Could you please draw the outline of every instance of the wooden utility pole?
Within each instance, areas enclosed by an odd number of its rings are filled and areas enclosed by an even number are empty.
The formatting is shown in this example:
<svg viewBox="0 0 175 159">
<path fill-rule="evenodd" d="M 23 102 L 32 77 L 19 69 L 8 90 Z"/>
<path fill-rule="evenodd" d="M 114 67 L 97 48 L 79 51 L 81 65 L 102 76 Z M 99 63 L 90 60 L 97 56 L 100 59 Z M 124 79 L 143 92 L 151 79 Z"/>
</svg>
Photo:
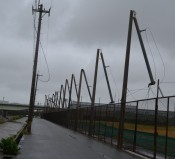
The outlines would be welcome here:
<svg viewBox="0 0 175 159">
<path fill-rule="evenodd" d="M 27 129 L 30 134 L 31 131 L 31 126 L 33 118 L 34 104 L 35 97 L 36 83 L 36 79 L 37 65 L 38 57 L 39 47 L 40 39 L 41 23 L 43 15 L 44 12 L 44 14 L 48 13 L 50 16 L 50 8 L 48 11 L 44 9 L 43 10 L 43 6 L 44 5 L 40 4 L 39 3 L 38 8 L 34 9 L 32 7 L 32 10 L 33 14 L 35 12 L 39 12 L 38 26 L 37 35 L 36 46 L 35 51 L 35 55 L 33 67 L 33 72 L 32 81 L 31 88 L 30 99 L 29 110 L 28 121 L 28 125 Z"/>
</svg>

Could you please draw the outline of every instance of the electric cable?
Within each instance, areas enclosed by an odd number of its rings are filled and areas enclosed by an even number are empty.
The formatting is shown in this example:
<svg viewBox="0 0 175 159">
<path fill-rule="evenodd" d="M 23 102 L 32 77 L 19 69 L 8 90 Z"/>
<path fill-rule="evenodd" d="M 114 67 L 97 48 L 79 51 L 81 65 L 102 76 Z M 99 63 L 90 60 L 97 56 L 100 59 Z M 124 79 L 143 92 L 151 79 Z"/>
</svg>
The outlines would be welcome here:
<svg viewBox="0 0 175 159">
<path fill-rule="evenodd" d="M 137 89 L 130 89 L 130 91 L 137 91 L 144 90 L 148 90 L 148 87 L 146 85 L 145 87 Z"/>
<path fill-rule="evenodd" d="M 51 0 L 50 3 L 51 9 L 53 6 L 53 0 Z"/>
<path fill-rule="evenodd" d="M 49 82 L 50 80 L 50 72 L 48 64 L 44 51 L 44 49 L 43 49 L 41 41 L 40 40 L 40 44 L 42 51 L 45 61 L 47 68 L 48 72 L 48 76 L 49 75 L 47 80 L 43 80 L 39 79 L 39 81 L 44 82 Z"/>
<path fill-rule="evenodd" d="M 144 111 L 145 109 L 144 113 L 146 114 L 146 113 L 148 109 L 148 100 L 145 101 Z M 149 99 L 150 94 L 151 86 L 150 86 L 145 97 L 145 99 Z M 144 100 L 143 102 L 142 106 L 144 104 Z"/>
<path fill-rule="evenodd" d="M 33 35 L 33 40 L 34 38 L 33 43 L 33 60 L 34 62 L 35 49 L 36 38 L 36 34 L 34 33 L 36 33 L 35 28 L 36 30 L 36 24 L 35 26 L 36 22 L 36 12 L 34 12 L 33 17 L 33 25 L 34 23 L 33 28 L 34 26 Z M 36 1 L 35 2 L 36 4 Z"/>
<path fill-rule="evenodd" d="M 161 82 L 165 79 L 166 74 L 165 73 L 165 65 L 161 54 L 155 39 L 153 33 L 149 27 L 145 28 L 148 29 L 151 35 L 154 42 L 156 48 L 158 52 L 163 65 L 164 71 L 163 72 L 163 76 Z"/>
<path fill-rule="evenodd" d="M 45 53 L 47 56 L 48 47 L 49 35 L 50 23 L 50 19 L 48 15 L 48 24 L 47 31 L 47 35 L 46 48 L 46 53 Z"/>
<path fill-rule="evenodd" d="M 129 89 L 127 89 L 127 91 L 130 95 L 135 101 L 137 100 L 133 95 L 133 93 L 132 95 Z M 128 95 L 127 96 L 128 98 Z"/>
<path fill-rule="evenodd" d="M 165 104 L 160 100 L 157 100 L 161 102 L 160 103 L 165 107 L 163 108 L 167 108 Z M 155 96 L 157 95 L 154 93 L 152 89 L 151 90 L 152 94 Z"/>
<path fill-rule="evenodd" d="M 110 73 L 113 81 L 116 89 L 115 94 L 115 99 L 116 97 L 116 92 L 117 92 L 118 96 L 119 97 L 120 97 L 119 88 L 118 90 L 117 84 L 115 80 L 114 75 L 113 75 L 111 67 L 109 67 Z"/>
<path fill-rule="evenodd" d="M 46 65 L 48 72 L 48 79 L 47 80 L 43 80 L 39 79 L 39 81 L 44 82 L 49 82 L 50 80 L 50 72 L 48 64 L 44 50 L 43 46 L 42 45 L 41 40 L 39 41 L 42 52 L 45 60 Z M 36 26 L 34 24 L 34 29 L 37 35 L 37 33 Z M 49 27 L 49 26 L 48 25 L 48 27 Z M 48 31 L 49 31 L 49 30 L 48 29 Z"/>
<path fill-rule="evenodd" d="M 129 88 L 130 94 L 128 96 L 138 93 L 141 91 L 145 91 L 150 89 L 146 86 L 144 87 L 139 89 L 135 89 L 131 90 Z M 147 93 L 146 95 L 145 99 L 147 97 Z"/>
<path fill-rule="evenodd" d="M 151 49 L 151 48 L 148 38 L 146 30 L 145 32 L 146 40 L 151 54 L 153 60 L 155 72 L 155 81 L 157 79 L 156 76 L 157 75 L 156 70 L 156 66 L 154 58 L 153 53 Z"/>
<path fill-rule="evenodd" d="M 171 84 L 175 84 L 175 82 L 159 82 L 162 83 Z"/>
</svg>

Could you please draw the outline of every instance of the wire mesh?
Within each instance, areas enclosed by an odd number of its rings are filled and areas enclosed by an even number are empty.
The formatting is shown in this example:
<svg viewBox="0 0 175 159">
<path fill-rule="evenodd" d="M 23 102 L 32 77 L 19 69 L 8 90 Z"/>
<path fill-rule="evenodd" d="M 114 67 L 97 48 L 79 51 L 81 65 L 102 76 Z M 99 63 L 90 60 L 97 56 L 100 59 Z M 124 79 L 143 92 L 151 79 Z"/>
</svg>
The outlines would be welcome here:
<svg viewBox="0 0 175 159">
<path fill-rule="evenodd" d="M 136 101 L 128 102 L 126 104 L 124 125 L 123 136 L 123 148 L 127 149 L 146 156 L 153 158 L 155 152 L 157 157 L 168 158 L 168 157 L 173 158 L 175 157 L 175 153 L 174 149 L 175 145 L 175 97 L 171 95 L 171 97 L 158 98 L 158 109 L 157 118 L 156 120 L 155 110 L 156 98 Z M 94 108 L 94 113 L 92 125 L 92 137 L 115 146 L 117 145 L 118 129 L 119 125 L 120 103 L 115 104 L 97 105 Z M 48 112 L 43 114 L 43 117 L 48 120 L 77 131 L 87 135 L 89 134 L 89 126 L 92 110 L 88 103 L 87 107 L 84 106 L 80 108 L 65 109 L 61 109 L 55 112 Z"/>
</svg>

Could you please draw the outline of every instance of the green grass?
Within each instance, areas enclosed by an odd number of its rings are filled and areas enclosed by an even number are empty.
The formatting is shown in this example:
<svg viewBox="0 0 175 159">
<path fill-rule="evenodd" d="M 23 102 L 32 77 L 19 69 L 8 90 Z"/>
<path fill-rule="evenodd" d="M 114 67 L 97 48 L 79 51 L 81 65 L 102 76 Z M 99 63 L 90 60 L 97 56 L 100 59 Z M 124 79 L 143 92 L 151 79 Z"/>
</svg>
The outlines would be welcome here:
<svg viewBox="0 0 175 159">
<path fill-rule="evenodd" d="M 17 120 L 23 117 L 24 116 L 18 115 L 14 116 L 13 115 L 12 120 Z"/>
<path fill-rule="evenodd" d="M 0 124 L 2 124 L 6 122 L 4 120 L 0 118 Z"/>
</svg>

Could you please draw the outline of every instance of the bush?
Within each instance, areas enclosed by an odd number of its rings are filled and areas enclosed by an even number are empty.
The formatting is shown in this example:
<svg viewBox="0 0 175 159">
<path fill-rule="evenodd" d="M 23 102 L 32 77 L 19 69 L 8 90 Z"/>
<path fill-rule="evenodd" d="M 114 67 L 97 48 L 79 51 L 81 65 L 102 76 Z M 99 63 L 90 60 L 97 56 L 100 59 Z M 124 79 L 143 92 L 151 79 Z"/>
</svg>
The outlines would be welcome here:
<svg viewBox="0 0 175 159">
<path fill-rule="evenodd" d="M 0 118 L 0 124 L 3 124 L 5 121 L 4 120 Z"/>
<path fill-rule="evenodd" d="M 19 149 L 16 142 L 15 141 L 13 137 L 9 137 L 5 139 L 3 139 L 5 138 L 1 139 L 0 143 L 0 147 L 3 151 L 3 154 L 10 155 L 17 155 L 19 151 Z"/>
<path fill-rule="evenodd" d="M 17 116 L 12 116 L 11 119 L 12 121 L 17 120 L 23 117 L 22 115 L 15 115 Z"/>
</svg>

